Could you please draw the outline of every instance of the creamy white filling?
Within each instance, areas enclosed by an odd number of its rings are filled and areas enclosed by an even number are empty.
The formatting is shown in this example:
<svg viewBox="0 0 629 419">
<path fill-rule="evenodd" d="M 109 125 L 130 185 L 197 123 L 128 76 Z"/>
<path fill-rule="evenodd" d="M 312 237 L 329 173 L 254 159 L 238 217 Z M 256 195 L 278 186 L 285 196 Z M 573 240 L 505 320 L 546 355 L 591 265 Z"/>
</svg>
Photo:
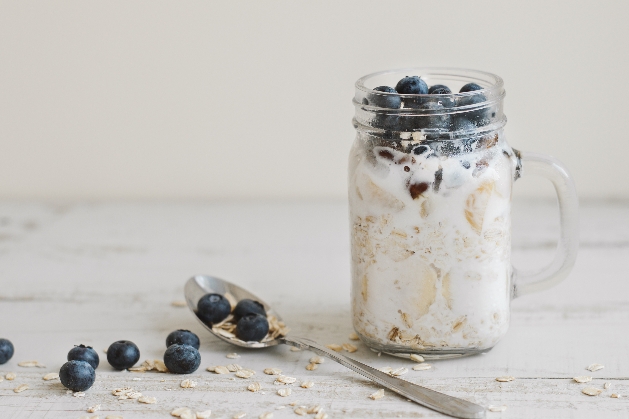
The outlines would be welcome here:
<svg viewBox="0 0 629 419">
<path fill-rule="evenodd" d="M 507 330 L 509 317 L 510 287 L 510 214 L 511 186 L 514 168 L 513 153 L 501 137 L 495 146 L 458 156 L 440 157 L 425 153 L 418 156 L 397 151 L 388 147 L 368 147 L 358 138 L 350 156 L 349 198 L 352 229 L 352 298 L 354 327 L 358 333 L 382 345 L 399 345 L 428 350 L 467 348 L 483 349 L 493 346 Z"/>
</svg>

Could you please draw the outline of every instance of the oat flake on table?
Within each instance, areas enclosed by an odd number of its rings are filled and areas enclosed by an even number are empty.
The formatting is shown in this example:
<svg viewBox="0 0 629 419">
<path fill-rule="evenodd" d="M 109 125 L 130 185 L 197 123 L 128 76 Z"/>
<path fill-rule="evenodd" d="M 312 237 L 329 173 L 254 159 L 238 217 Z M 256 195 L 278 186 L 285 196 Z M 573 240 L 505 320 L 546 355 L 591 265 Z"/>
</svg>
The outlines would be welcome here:
<svg viewBox="0 0 629 419">
<path fill-rule="evenodd" d="M 52 372 L 54 373 L 49 373 L 44 375 L 42 378 L 43 380 L 47 381 L 54 380 L 59 378 L 59 375 L 60 374 Z"/>
<path fill-rule="evenodd" d="M 301 349 L 297 347 L 292 347 L 291 346 L 290 351 L 295 352 L 301 351 Z"/>
<path fill-rule="evenodd" d="M 312 381 L 305 381 L 300 384 L 301 388 L 306 388 L 304 389 L 310 388 L 314 386 L 314 382 Z"/>
<path fill-rule="evenodd" d="M 84 392 L 78 391 L 79 392 L 75 392 L 74 391 L 73 396 L 78 398 L 83 397 L 85 397 L 86 394 Z"/>
<path fill-rule="evenodd" d="M 329 344 L 325 346 L 334 351 L 339 352 L 343 350 L 343 348 L 341 345 L 335 344 Z"/>
<path fill-rule="evenodd" d="M 312 356 L 309 361 L 310 363 L 321 364 L 325 362 L 325 358 L 324 358 L 320 356 Z"/>
<path fill-rule="evenodd" d="M 343 343 L 342 346 L 343 349 L 348 352 L 352 353 L 356 352 L 358 348 L 354 345 L 350 343 Z"/>
<path fill-rule="evenodd" d="M 328 419 L 328 414 L 323 412 L 322 410 L 315 415 L 314 419 Z"/>
<path fill-rule="evenodd" d="M 592 377 L 588 376 L 577 376 L 573 378 L 574 381 L 578 383 L 586 383 L 592 381 Z"/>
<path fill-rule="evenodd" d="M 271 375 L 281 375 L 282 371 L 281 369 L 277 368 L 266 368 L 263 370 L 264 374 Z"/>
<path fill-rule="evenodd" d="M 207 410 L 205 411 L 196 413 L 196 419 L 209 419 L 211 416 L 211 410 Z"/>
<path fill-rule="evenodd" d="M 235 414 L 231 417 L 234 419 L 240 419 L 246 416 L 246 412 L 240 412 Z"/>
<path fill-rule="evenodd" d="M 15 373 L 11 372 L 10 372 L 5 375 L 5 378 L 10 381 L 15 379 L 18 376 Z"/>
<path fill-rule="evenodd" d="M 312 414 L 316 414 L 322 411 L 323 410 L 321 406 L 319 405 L 315 405 L 308 408 L 307 413 Z"/>
<path fill-rule="evenodd" d="M 146 404 L 155 404 L 157 401 L 158 400 L 154 397 L 150 396 L 142 396 L 138 398 L 138 402 Z"/>
<path fill-rule="evenodd" d="M 489 411 L 494 412 L 502 412 L 506 411 L 507 407 L 506 405 L 498 406 L 496 406 L 490 405 L 488 408 Z"/>
<path fill-rule="evenodd" d="M 292 384 L 296 382 L 296 378 L 281 375 L 277 377 L 275 383 L 284 384 Z"/>
<path fill-rule="evenodd" d="M 252 392 L 256 392 L 260 390 L 261 390 L 261 386 L 259 382 L 255 382 L 248 385 L 247 389 Z"/>
<path fill-rule="evenodd" d="M 117 415 L 109 415 L 104 418 L 106 419 L 125 419 L 121 416 Z"/>
<path fill-rule="evenodd" d="M 612 384 L 609 382 L 605 382 L 603 387 L 605 388 L 603 389 L 610 389 Z"/>
<path fill-rule="evenodd" d="M 351 333 L 350 333 L 348 337 L 350 340 L 354 340 L 355 341 L 359 340 L 359 336 L 354 332 L 353 332 Z"/>
<path fill-rule="evenodd" d="M 242 368 L 240 365 L 236 364 L 230 364 L 225 367 L 231 372 L 235 372 L 241 370 Z"/>
<path fill-rule="evenodd" d="M 22 384 L 12 390 L 16 393 L 20 393 L 30 388 L 28 386 L 27 384 Z"/>
<path fill-rule="evenodd" d="M 100 404 L 96 404 L 96 405 L 89 407 L 87 410 L 88 413 L 94 413 L 99 410 L 100 410 L 101 406 Z"/>
<path fill-rule="evenodd" d="M 18 366 L 23 367 L 30 367 L 45 368 L 46 366 L 42 364 L 35 360 L 30 360 L 32 361 L 23 361 L 18 363 Z"/>
<path fill-rule="evenodd" d="M 226 356 L 226 358 L 232 359 L 236 359 L 241 357 L 236 353 L 228 353 Z"/>
<path fill-rule="evenodd" d="M 186 380 L 181 381 L 180 386 L 183 388 L 192 388 L 196 387 L 197 383 L 195 381 L 188 379 L 184 379 Z"/>
<path fill-rule="evenodd" d="M 213 372 L 217 374 L 229 374 L 229 372 L 230 372 L 228 368 L 224 366 L 216 366 L 215 368 L 214 366 Z M 208 367 L 208 371 L 210 370 Z"/>
<path fill-rule="evenodd" d="M 590 396 L 596 396 L 600 395 L 603 391 L 604 390 L 592 387 L 587 387 L 582 389 L 582 393 L 587 395 Z"/>
<path fill-rule="evenodd" d="M 269 412 L 265 412 L 259 416 L 259 419 L 271 419 L 273 417 L 273 413 Z"/>
<path fill-rule="evenodd" d="M 592 372 L 594 372 L 600 370 L 604 368 L 604 365 L 596 363 L 589 365 L 586 369 Z"/>
<path fill-rule="evenodd" d="M 622 396 L 621 394 L 613 393 L 612 395 L 611 393 L 611 398 L 621 398 Z"/>
<path fill-rule="evenodd" d="M 380 399 L 384 397 L 384 389 L 380 389 L 369 396 L 372 400 L 376 400 Z"/>
<path fill-rule="evenodd" d="M 181 408 L 177 408 L 171 411 L 171 416 L 177 417 L 181 417 L 182 414 L 189 412 L 191 413 L 192 412 L 189 408 L 185 407 L 179 407 Z"/>
<path fill-rule="evenodd" d="M 317 369 L 318 367 L 319 366 L 315 363 L 309 363 L 305 368 L 307 369 L 305 370 L 313 371 Z"/>
<path fill-rule="evenodd" d="M 507 382 L 514 381 L 515 379 L 515 377 L 511 376 L 501 376 L 494 379 L 499 382 Z"/>
<path fill-rule="evenodd" d="M 307 414 L 307 410 L 304 406 L 300 406 L 294 409 L 294 413 L 301 416 L 306 416 Z"/>
<path fill-rule="evenodd" d="M 432 365 L 431 364 L 423 363 L 422 364 L 418 364 L 413 367 L 412 369 L 415 371 L 421 371 L 431 369 Z"/>
<path fill-rule="evenodd" d="M 286 397 L 290 395 L 292 392 L 293 391 L 289 388 L 281 388 L 277 390 L 277 394 L 282 397 Z"/>
<path fill-rule="evenodd" d="M 252 370 L 246 369 L 241 369 L 236 372 L 235 376 L 241 378 L 246 379 L 251 377 L 256 373 Z"/>
<path fill-rule="evenodd" d="M 394 370 L 389 373 L 392 376 L 400 376 L 405 374 L 408 373 L 408 369 L 404 367 L 400 367 L 400 368 Z"/>
</svg>

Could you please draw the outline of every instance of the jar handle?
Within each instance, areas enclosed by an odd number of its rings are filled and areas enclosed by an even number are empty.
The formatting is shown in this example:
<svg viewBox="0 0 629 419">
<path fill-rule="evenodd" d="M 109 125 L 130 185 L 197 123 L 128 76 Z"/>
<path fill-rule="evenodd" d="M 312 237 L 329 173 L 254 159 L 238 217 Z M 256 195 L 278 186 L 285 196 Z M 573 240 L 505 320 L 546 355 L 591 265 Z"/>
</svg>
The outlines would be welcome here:
<svg viewBox="0 0 629 419">
<path fill-rule="evenodd" d="M 545 290 L 557 284 L 567 277 L 575 263 L 578 247 L 579 226 L 578 221 L 578 199 L 574 183 L 566 168 L 559 161 L 552 157 L 536 153 L 522 152 L 515 152 L 519 158 L 518 167 L 521 163 L 521 172 L 527 175 L 531 174 L 544 176 L 552 182 L 557 194 L 560 219 L 560 234 L 554 259 L 551 263 L 540 270 L 529 273 L 520 272 L 513 267 L 512 298 L 531 293 Z M 517 168 L 516 173 L 516 180 L 520 172 Z"/>
</svg>

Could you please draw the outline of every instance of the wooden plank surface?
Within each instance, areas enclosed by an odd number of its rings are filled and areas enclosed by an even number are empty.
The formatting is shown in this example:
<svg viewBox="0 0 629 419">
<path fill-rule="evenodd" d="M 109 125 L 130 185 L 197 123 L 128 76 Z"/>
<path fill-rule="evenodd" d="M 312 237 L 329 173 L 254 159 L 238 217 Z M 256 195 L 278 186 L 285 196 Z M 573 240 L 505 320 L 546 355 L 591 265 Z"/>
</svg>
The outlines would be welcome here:
<svg viewBox="0 0 629 419">
<path fill-rule="evenodd" d="M 207 273 L 237 282 L 276 306 L 297 336 L 308 336 L 324 344 L 347 342 L 350 331 L 347 208 L 341 203 L 238 203 L 224 204 L 110 203 L 71 205 L 0 203 L 0 337 L 10 338 L 17 348 L 13 360 L 0 367 L 0 373 L 17 372 L 17 379 L 0 381 L 0 417 L 9 419 L 40 418 L 78 418 L 87 414 L 86 407 L 101 403 L 100 417 L 116 414 L 129 418 L 169 417 L 170 410 L 180 406 L 213 411 L 212 417 L 227 418 L 242 410 L 252 419 L 267 411 L 274 411 L 274 418 L 297 417 L 289 403 L 320 404 L 331 417 L 444 417 L 391 393 L 376 402 L 367 398 L 377 387 L 329 360 L 313 372 L 305 369 L 310 353 L 278 348 L 263 350 L 235 350 L 242 356 L 234 361 L 225 357 L 233 348 L 208 336 L 186 308 L 173 307 L 170 302 L 182 299 L 182 285 L 192 274 Z M 510 332 L 492 351 L 484 355 L 454 360 L 432 362 L 432 370 L 408 372 L 406 379 L 486 405 L 507 405 L 504 413 L 488 413 L 488 417 L 521 418 L 542 417 L 565 418 L 629 418 L 629 339 L 626 333 L 629 317 L 629 203 L 585 202 L 581 214 L 581 249 L 575 270 L 566 281 L 550 291 L 513 300 Z M 169 374 L 115 372 L 109 367 L 101 350 L 117 339 L 132 339 L 141 349 L 143 360 L 162 357 L 167 333 L 178 328 L 189 328 L 201 336 L 202 367 L 191 377 L 199 383 L 193 390 L 178 387 L 182 377 Z M 514 209 L 514 265 L 525 268 L 540 266 L 551 259 L 558 222 L 552 202 L 518 202 Z M 96 383 L 81 399 L 67 393 L 60 383 L 40 379 L 46 372 L 58 371 L 72 345 L 82 343 L 94 346 L 102 356 Z M 272 378 L 261 373 L 265 367 L 277 367 L 300 380 L 313 380 L 316 386 L 308 390 L 293 386 L 293 394 L 285 398 L 278 396 Z M 359 343 L 354 357 L 377 367 L 412 366 L 408 361 L 374 353 Z M 234 363 L 256 370 L 256 375 L 248 380 L 206 372 L 206 366 Z M 127 384 L 159 400 L 154 406 L 113 397 L 110 390 Z M 576 375 L 593 375 L 595 388 L 609 381 L 613 387 L 595 398 L 580 393 L 584 385 L 570 381 Z M 17 367 L 18 362 L 35 358 L 47 366 L 41 369 Z M 252 381 L 260 381 L 264 391 L 251 394 L 245 388 Z M 595 362 L 606 365 L 604 369 L 590 374 L 584 367 Z M 501 375 L 514 375 L 514 383 L 498 383 L 493 379 Z M 16 395 L 12 389 L 26 382 L 30 389 Z M 610 399 L 611 392 L 623 394 L 626 398 Z"/>
</svg>

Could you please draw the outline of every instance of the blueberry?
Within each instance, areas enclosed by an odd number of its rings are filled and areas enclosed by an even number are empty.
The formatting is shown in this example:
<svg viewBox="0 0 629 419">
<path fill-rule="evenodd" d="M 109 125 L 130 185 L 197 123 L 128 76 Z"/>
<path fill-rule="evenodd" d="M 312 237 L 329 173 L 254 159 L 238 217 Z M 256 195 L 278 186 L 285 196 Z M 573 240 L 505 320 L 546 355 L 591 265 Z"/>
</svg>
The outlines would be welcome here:
<svg viewBox="0 0 629 419">
<path fill-rule="evenodd" d="M 406 76 L 399 81 L 396 86 L 395 89 L 398 93 L 403 94 L 428 94 L 428 86 L 420 77 L 416 76 Z"/>
<path fill-rule="evenodd" d="M 79 361 L 84 361 L 90 364 L 93 369 L 97 369 L 99 362 L 99 355 L 92 347 L 81 344 L 81 345 L 76 346 L 68 352 L 67 356 L 67 360 L 70 361 L 74 360 Z"/>
<path fill-rule="evenodd" d="M 266 312 L 263 305 L 260 302 L 249 299 L 243 299 L 238 302 L 233 312 L 234 317 L 237 320 L 244 316 L 248 314 L 259 314 L 265 317 L 267 316 Z"/>
<path fill-rule="evenodd" d="M 93 384 L 95 380 L 95 373 L 94 369 L 88 362 L 77 360 L 72 360 L 65 363 L 61 368 L 59 372 L 59 377 L 62 384 L 67 388 L 75 392 L 88 390 Z"/>
<path fill-rule="evenodd" d="M 470 167 L 470 163 L 467 161 L 461 161 L 461 165 L 466 169 L 469 169 Z"/>
<path fill-rule="evenodd" d="M 449 125 L 449 117 L 445 113 L 437 114 L 433 114 L 432 112 L 422 116 L 418 117 L 418 127 L 421 128 L 442 129 L 446 129 Z M 426 111 L 432 111 L 436 113 L 444 112 L 445 108 L 442 104 L 435 102 L 428 102 L 421 105 L 419 109 Z"/>
<path fill-rule="evenodd" d="M 425 145 L 420 145 L 413 150 L 413 153 L 416 155 L 420 155 L 430 150 L 430 147 L 429 147 Z"/>
<path fill-rule="evenodd" d="M 198 301 L 197 308 L 197 316 L 205 323 L 209 325 L 223 321 L 231 313 L 231 306 L 228 300 L 223 296 L 219 294 L 207 294 Z"/>
<path fill-rule="evenodd" d="M 14 353 L 14 347 L 12 343 L 8 340 L 3 338 L 0 338 L 0 365 L 5 363 L 9 361 L 12 357 Z"/>
<path fill-rule="evenodd" d="M 399 109 L 401 105 L 401 99 L 396 90 L 388 86 L 380 86 L 373 89 L 374 91 L 386 93 L 391 93 L 389 94 L 370 94 L 368 101 L 371 105 L 383 108 L 395 109 Z"/>
<path fill-rule="evenodd" d="M 439 84 L 430 87 L 428 91 L 428 94 L 451 94 L 452 92 L 447 86 Z"/>
<path fill-rule="evenodd" d="M 485 108 L 480 108 L 469 111 L 460 114 L 460 116 L 474 123 L 478 127 L 486 125 L 490 123 L 489 109 Z M 476 94 L 472 95 L 458 98 L 457 106 L 462 106 L 477 105 L 486 102 L 486 97 L 481 94 Z"/>
<path fill-rule="evenodd" d="M 166 366 L 171 373 L 180 374 L 189 374 L 194 372 L 199 368 L 201 361 L 201 357 L 199 351 L 192 346 L 183 344 L 174 344 L 169 346 L 165 352 L 163 359 Z"/>
<path fill-rule="evenodd" d="M 184 345 L 188 345 L 193 347 L 198 350 L 200 346 L 200 341 L 197 335 L 187 330 L 180 329 L 170 333 L 167 337 L 166 342 L 166 346 L 167 348 L 174 344 Z"/>
<path fill-rule="evenodd" d="M 240 319 L 237 324 L 236 333 L 239 338 L 244 341 L 260 341 L 267 335 L 269 328 L 268 320 L 263 316 L 259 314 L 247 314 Z"/>
<path fill-rule="evenodd" d="M 460 89 L 459 93 L 470 92 L 484 89 L 479 85 L 475 83 L 469 83 L 465 85 Z"/>
<path fill-rule="evenodd" d="M 137 363 L 140 357 L 140 352 L 138 347 L 133 342 L 125 340 L 121 340 L 115 342 L 110 345 L 107 351 L 107 359 L 110 365 L 116 369 L 121 370 L 128 369 Z"/>
</svg>

